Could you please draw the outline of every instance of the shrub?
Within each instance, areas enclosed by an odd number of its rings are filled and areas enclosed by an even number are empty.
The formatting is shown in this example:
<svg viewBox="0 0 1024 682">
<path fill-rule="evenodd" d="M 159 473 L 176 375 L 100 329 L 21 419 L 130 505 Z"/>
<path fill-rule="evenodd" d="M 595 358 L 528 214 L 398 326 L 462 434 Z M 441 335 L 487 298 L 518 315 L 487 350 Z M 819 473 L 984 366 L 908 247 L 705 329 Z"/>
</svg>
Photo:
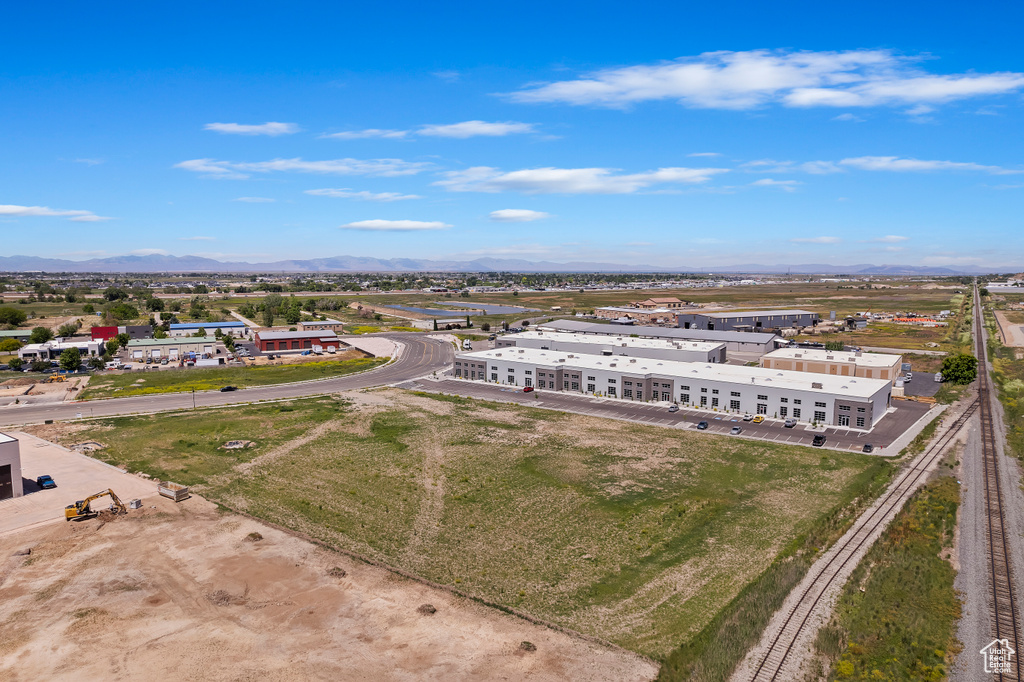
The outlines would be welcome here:
<svg viewBox="0 0 1024 682">
<path fill-rule="evenodd" d="M 2 306 L 0 309 L 0 324 L 8 324 L 17 326 L 25 322 L 27 318 L 27 314 L 23 311 L 9 306 Z"/>
<path fill-rule="evenodd" d="M 53 333 L 49 328 L 39 326 L 41 327 L 35 327 L 32 331 L 29 339 L 30 343 L 36 344 L 41 343 L 45 343 L 53 338 Z"/>
</svg>

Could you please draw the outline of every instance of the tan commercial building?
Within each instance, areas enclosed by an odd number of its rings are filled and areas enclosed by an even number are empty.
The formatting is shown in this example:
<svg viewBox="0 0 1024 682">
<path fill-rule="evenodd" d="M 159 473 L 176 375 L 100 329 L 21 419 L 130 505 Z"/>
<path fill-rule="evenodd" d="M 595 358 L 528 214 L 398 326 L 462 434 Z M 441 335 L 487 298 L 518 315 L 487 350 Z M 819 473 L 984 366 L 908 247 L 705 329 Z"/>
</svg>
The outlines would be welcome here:
<svg viewBox="0 0 1024 682">
<path fill-rule="evenodd" d="M 643 324 L 667 324 L 676 327 L 676 313 L 666 308 L 654 308 L 650 309 L 626 307 L 601 307 L 594 310 L 595 317 L 612 320 L 628 319 Z"/>
<path fill-rule="evenodd" d="M 766 354 L 760 358 L 760 366 L 765 368 L 809 372 L 814 373 L 888 380 L 894 383 L 900 376 L 902 356 L 895 354 L 869 353 L 798 348 L 789 347 L 776 350 Z"/>
<path fill-rule="evenodd" d="M 691 307 L 689 303 L 682 301 L 675 297 L 653 297 L 642 301 L 634 302 L 631 305 L 637 308 L 648 309 L 664 308 L 671 309 L 675 309 Z"/>
</svg>

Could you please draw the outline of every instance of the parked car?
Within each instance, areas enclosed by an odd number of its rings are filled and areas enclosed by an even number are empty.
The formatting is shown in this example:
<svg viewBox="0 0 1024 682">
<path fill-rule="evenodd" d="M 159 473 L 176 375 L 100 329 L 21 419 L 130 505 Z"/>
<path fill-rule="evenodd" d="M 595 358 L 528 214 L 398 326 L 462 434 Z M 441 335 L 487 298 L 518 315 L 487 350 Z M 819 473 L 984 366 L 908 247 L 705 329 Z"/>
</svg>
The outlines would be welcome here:
<svg viewBox="0 0 1024 682">
<path fill-rule="evenodd" d="M 734 426 L 730 431 L 730 434 L 735 435 L 739 435 L 742 431 L 742 427 L 738 426 Z"/>
<path fill-rule="evenodd" d="M 743 421 L 752 421 L 755 417 L 751 414 L 748 413 L 743 415 Z"/>
<path fill-rule="evenodd" d="M 943 375 L 939 372 L 934 374 L 934 381 L 937 383 L 942 383 L 943 381 Z"/>
<path fill-rule="evenodd" d="M 911 372 L 907 372 L 905 376 L 904 377 L 904 383 L 910 383 L 912 379 L 913 376 Z"/>
<path fill-rule="evenodd" d="M 865 443 L 862 449 L 863 453 L 869 453 L 873 452 L 873 445 L 869 443 Z"/>
<path fill-rule="evenodd" d="M 797 424 L 797 420 L 793 418 L 787 418 L 784 423 L 784 427 L 787 428 L 792 428 L 796 426 Z"/>
<path fill-rule="evenodd" d="M 753 423 L 761 423 L 765 421 L 764 415 L 760 415 L 760 414 L 755 416 L 752 420 Z"/>
<path fill-rule="evenodd" d="M 524 393 L 532 392 L 534 391 L 534 387 L 530 386 L 526 386 L 523 390 Z"/>
<path fill-rule="evenodd" d="M 813 437 L 812 446 L 819 447 L 823 446 L 826 441 L 825 435 L 821 434 L 817 434 Z"/>
<path fill-rule="evenodd" d="M 169 364 L 169 360 L 167 358 L 163 358 L 165 359 L 162 359 L 160 364 L 163 365 L 167 365 Z"/>
<path fill-rule="evenodd" d="M 228 385 L 230 386 L 225 386 L 220 389 L 219 388 L 220 392 L 229 392 L 238 391 L 237 387 Z"/>
<path fill-rule="evenodd" d="M 709 426 L 707 421 L 700 421 L 697 425 L 696 429 L 701 430 L 707 430 Z"/>
<path fill-rule="evenodd" d="M 669 406 L 668 410 L 670 413 L 674 413 L 679 411 L 679 406 L 675 404 Z"/>
<path fill-rule="evenodd" d="M 36 482 L 39 487 L 43 489 L 48 489 L 55 488 L 58 486 L 50 475 L 42 475 L 36 478 Z"/>
</svg>

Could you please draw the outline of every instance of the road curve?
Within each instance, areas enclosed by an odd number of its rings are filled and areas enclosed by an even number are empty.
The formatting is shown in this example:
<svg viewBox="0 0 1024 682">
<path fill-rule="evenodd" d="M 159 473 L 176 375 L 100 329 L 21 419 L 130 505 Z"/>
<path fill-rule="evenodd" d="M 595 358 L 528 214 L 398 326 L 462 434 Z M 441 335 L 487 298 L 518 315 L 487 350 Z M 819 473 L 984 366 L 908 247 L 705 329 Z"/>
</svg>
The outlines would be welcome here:
<svg viewBox="0 0 1024 682">
<path fill-rule="evenodd" d="M 0 425 L 11 426 L 41 422 L 45 420 L 66 420 L 78 417 L 102 417 L 179 410 L 194 407 L 205 407 L 312 396 L 396 383 L 416 378 L 450 367 L 454 358 L 453 345 L 421 335 L 401 334 L 382 336 L 402 345 L 398 359 L 384 367 L 354 375 L 321 380 L 255 387 L 226 393 L 217 391 L 163 394 L 67 403 L 16 406 L 0 409 Z"/>
</svg>

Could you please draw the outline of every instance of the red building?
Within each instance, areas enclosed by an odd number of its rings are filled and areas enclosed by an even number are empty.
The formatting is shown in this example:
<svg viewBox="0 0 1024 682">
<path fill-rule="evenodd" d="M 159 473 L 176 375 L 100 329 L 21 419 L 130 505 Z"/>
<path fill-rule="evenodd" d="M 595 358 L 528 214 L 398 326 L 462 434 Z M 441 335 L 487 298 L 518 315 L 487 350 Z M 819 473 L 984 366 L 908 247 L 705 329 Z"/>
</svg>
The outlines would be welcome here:
<svg viewBox="0 0 1024 682">
<path fill-rule="evenodd" d="M 258 350 L 265 352 L 272 352 L 294 350 L 304 350 L 311 349 L 315 346 L 319 346 L 324 350 L 331 348 L 338 350 L 344 345 L 334 332 L 316 330 L 314 331 L 296 331 L 292 332 L 276 331 L 260 331 L 255 334 L 255 340 Z"/>
<path fill-rule="evenodd" d="M 116 326 L 93 326 L 91 329 L 91 337 L 93 341 L 106 341 L 117 336 L 119 332 L 119 328 Z"/>
</svg>

